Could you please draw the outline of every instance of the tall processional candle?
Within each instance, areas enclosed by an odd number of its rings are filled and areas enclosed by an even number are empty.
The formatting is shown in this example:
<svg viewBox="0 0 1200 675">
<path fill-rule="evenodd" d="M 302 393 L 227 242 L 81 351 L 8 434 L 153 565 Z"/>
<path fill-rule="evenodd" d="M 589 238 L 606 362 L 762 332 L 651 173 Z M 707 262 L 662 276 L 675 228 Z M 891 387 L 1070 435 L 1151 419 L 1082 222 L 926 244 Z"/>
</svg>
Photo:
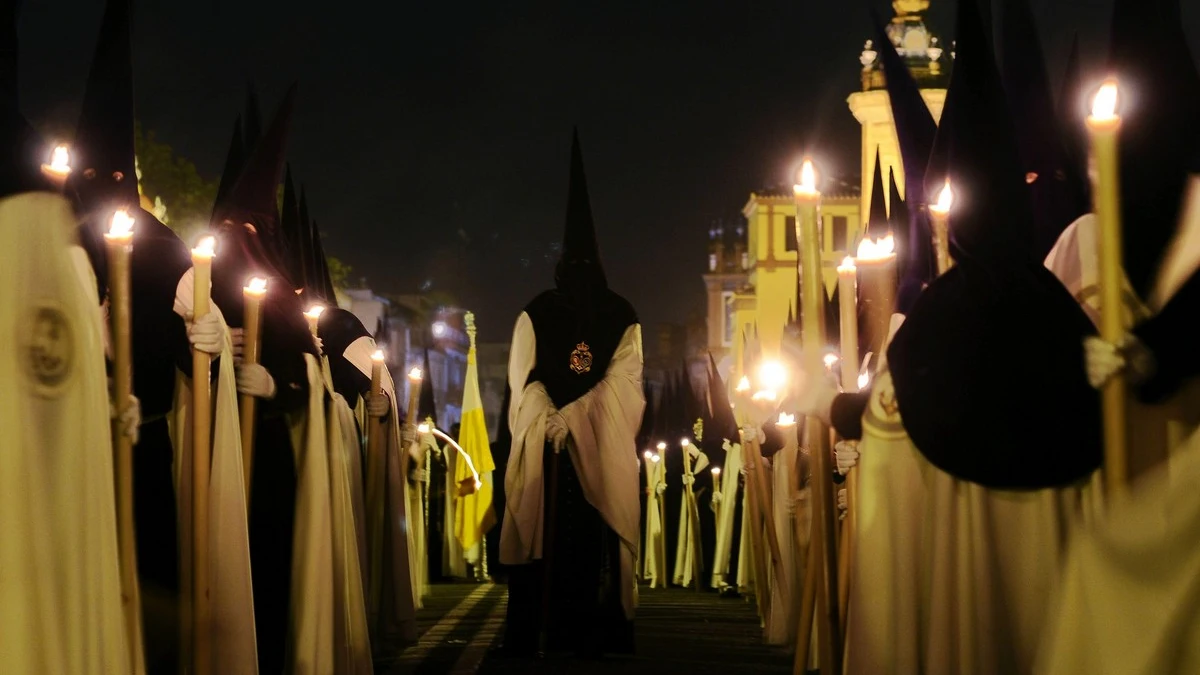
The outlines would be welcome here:
<svg viewBox="0 0 1200 675">
<path fill-rule="evenodd" d="M 939 194 L 938 201 L 928 207 L 933 227 L 933 240 L 937 270 L 939 276 L 948 271 L 953 264 L 949 251 L 949 214 L 953 201 L 953 192 L 948 178 Z"/>
<path fill-rule="evenodd" d="M 51 181 L 57 188 L 62 188 L 71 172 L 69 149 L 67 145 L 59 144 L 52 150 L 49 164 L 42 164 L 41 168 L 43 175 Z"/>
<path fill-rule="evenodd" d="M 1100 333 L 1103 339 L 1113 344 L 1119 344 L 1128 329 L 1123 305 L 1122 230 L 1119 187 L 1118 141 L 1121 118 L 1116 112 L 1118 90 L 1116 81 L 1110 79 L 1101 86 L 1094 99 L 1091 115 L 1085 120 L 1089 135 L 1093 178 L 1093 210 L 1096 218 L 1101 302 Z M 1107 381 L 1102 390 L 1105 448 L 1105 485 L 1111 491 L 1123 488 L 1127 480 L 1127 461 L 1126 380 L 1119 374 Z"/>
<path fill-rule="evenodd" d="M 324 310 L 324 307 L 320 305 L 315 305 L 303 313 L 305 317 L 311 332 L 314 337 L 318 336 L 319 319 Z"/>
<path fill-rule="evenodd" d="M 210 634 L 211 612 L 208 567 L 208 497 L 211 456 L 211 427 L 210 354 L 193 348 L 192 398 L 193 416 L 193 445 L 192 449 L 193 545 L 192 652 L 196 673 L 210 672 L 211 653 Z M 206 235 L 191 252 L 194 274 L 193 301 L 193 320 L 198 321 L 209 313 L 210 305 L 212 260 L 215 254 L 215 238 Z"/>
<path fill-rule="evenodd" d="M 371 417 L 368 432 L 368 466 L 375 467 L 383 467 L 383 422 L 381 418 Z M 372 397 L 382 396 L 382 374 L 385 361 L 385 353 L 382 349 L 378 349 L 371 355 L 371 373 L 370 392 Z"/>
<path fill-rule="evenodd" d="M 843 390 L 849 392 L 857 391 L 856 380 L 859 359 L 857 301 L 857 267 L 853 258 L 847 255 L 837 268 L 839 289 L 839 316 L 841 343 L 840 348 L 841 378 Z"/>
<path fill-rule="evenodd" d="M 864 239 L 859 243 L 856 260 L 863 316 L 869 350 L 875 354 L 880 354 L 887 336 L 891 317 L 895 310 L 898 280 L 896 255 L 893 235 L 889 233 L 878 240 Z"/>
<path fill-rule="evenodd" d="M 814 505 L 815 543 L 822 548 L 818 563 L 825 574 L 817 574 L 823 585 L 817 595 L 819 617 L 819 645 L 823 672 L 840 672 L 841 657 L 837 597 L 836 523 L 833 505 L 829 432 L 819 417 L 811 416 L 805 421 L 805 444 L 814 459 L 815 493 Z M 815 377 L 825 377 L 822 356 L 825 346 L 824 306 L 825 298 L 822 264 L 822 244 L 818 224 L 821 195 L 816 186 L 816 174 L 811 160 L 805 159 L 794 192 L 796 212 L 797 240 L 799 244 L 799 274 L 801 281 L 802 339 L 806 372 Z"/>
<path fill-rule="evenodd" d="M 113 396 L 115 408 L 122 412 L 132 398 L 130 260 L 134 220 L 122 209 L 114 213 L 109 230 L 105 235 L 109 268 L 109 319 L 113 352 Z M 137 645 L 135 638 L 141 630 L 136 558 L 133 503 L 133 440 L 123 431 L 119 416 L 113 423 L 114 462 L 116 471 L 118 531 L 123 614 L 125 620 L 131 663 L 141 661 L 141 655 L 136 653 Z"/>
<path fill-rule="evenodd" d="M 259 364 L 261 341 L 261 305 L 267 289 L 267 283 L 265 279 L 255 277 L 249 280 L 248 285 L 243 288 L 244 308 L 244 329 L 243 362 L 249 364 Z M 252 477 L 256 410 L 256 398 L 248 394 L 239 394 L 239 415 L 243 463 L 243 476 L 248 505 Z"/>
</svg>

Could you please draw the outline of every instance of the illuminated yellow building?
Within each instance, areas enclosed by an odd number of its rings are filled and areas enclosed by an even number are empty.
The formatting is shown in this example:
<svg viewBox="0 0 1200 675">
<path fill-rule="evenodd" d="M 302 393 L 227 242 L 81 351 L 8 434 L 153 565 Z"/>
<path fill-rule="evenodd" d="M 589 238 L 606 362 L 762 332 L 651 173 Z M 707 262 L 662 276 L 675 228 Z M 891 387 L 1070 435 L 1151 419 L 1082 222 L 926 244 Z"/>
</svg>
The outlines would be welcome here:
<svg viewBox="0 0 1200 675">
<path fill-rule="evenodd" d="M 737 237 L 731 239 L 728 227 L 710 230 L 709 270 L 704 276 L 707 291 L 708 350 L 721 363 L 724 375 L 741 360 L 742 337 L 757 334 L 764 356 L 777 355 L 788 316 L 796 314 L 797 256 L 794 203 L 790 191 L 752 193 L 743 210 L 746 226 L 736 228 Z M 836 266 L 847 254 L 855 251 L 863 229 L 862 214 L 869 213 L 876 149 L 883 164 L 885 184 L 889 169 L 894 173 L 901 196 L 906 193 L 899 147 L 878 54 L 869 40 L 861 55 L 861 89 L 848 96 L 848 108 L 861 125 L 861 185 L 824 186 L 821 213 L 824 278 L 828 298 L 836 285 Z M 923 14 L 928 8 L 929 0 L 898 0 L 892 4 L 896 14 L 887 27 L 888 36 L 911 71 L 935 120 L 940 119 L 953 51 L 947 53 L 924 24 Z"/>
</svg>

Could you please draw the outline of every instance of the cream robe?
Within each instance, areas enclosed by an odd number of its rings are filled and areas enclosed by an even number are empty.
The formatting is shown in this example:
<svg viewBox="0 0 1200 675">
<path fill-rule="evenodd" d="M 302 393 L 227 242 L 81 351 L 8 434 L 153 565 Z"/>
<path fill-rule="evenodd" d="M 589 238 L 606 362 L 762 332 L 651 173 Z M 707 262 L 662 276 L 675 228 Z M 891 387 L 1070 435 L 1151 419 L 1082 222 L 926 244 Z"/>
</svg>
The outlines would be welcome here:
<svg viewBox="0 0 1200 675">
<path fill-rule="evenodd" d="M 738 481 L 742 467 L 742 453 L 740 444 L 725 441 L 726 457 L 722 470 L 720 488 L 721 500 L 717 509 L 717 526 L 712 569 L 713 586 L 719 588 L 728 583 L 727 576 L 729 570 L 733 543 L 734 519 L 736 512 L 736 500 L 739 496 Z"/>
<path fill-rule="evenodd" d="M 358 454 L 359 446 L 353 413 L 342 396 L 329 389 L 332 395 L 327 404 L 328 444 L 331 487 L 332 544 L 334 583 L 334 672 L 340 675 L 368 675 L 374 671 L 368 632 L 368 624 L 354 512 L 351 456 Z"/>
<path fill-rule="evenodd" d="M 693 558 L 700 534 L 693 526 L 693 513 L 698 524 L 698 512 L 689 501 L 685 488 L 681 496 L 681 504 L 673 580 L 676 585 L 685 586 L 691 586 L 693 574 Z M 699 475 L 708 465 L 707 455 L 702 452 L 697 451 L 696 456 L 691 459 L 693 476 Z"/>
<path fill-rule="evenodd" d="M 773 518 L 782 558 L 782 568 L 787 576 L 786 584 L 789 595 L 785 595 L 775 577 L 776 570 L 773 564 L 768 572 L 771 576 L 771 601 L 765 624 L 766 643 L 774 645 L 790 645 L 794 643 L 798 632 L 799 612 L 803 582 L 802 563 L 803 542 L 797 539 L 794 519 L 810 517 L 806 502 L 803 509 L 797 509 L 801 504 L 793 500 L 793 489 L 798 471 L 797 464 L 800 458 L 797 443 L 791 440 L 770 459 L 771 469 Z M 796 438 L 794 426 L 790 431 L 792 438 Z"/>
<path fill-rule="evenodd" d="M 645 405 L 642 386 L 643 357 L 640 325 L 634 323 L 625 332 L 601 381 L 586 394 L 562 409 L 570 434 L 569 451 L 586 498 L 620 539 L 621 600 L 627 617 L 632 619 L 636 605 L 636 582 L 634 568 L 639 535 L 638 463 L 635 440 Z M 510 355 L 509 380 L 513 393 L 509 416 L 513 440 L 505 481 L 507 499 L 501 538 L 501 562 L 512 565 L 523 564 L 542 557 L 543 455 L 546 417 L 553 407 L 542 383 L 526 384 L 536 358 L 535 335 L 530 317 L 523 311 L 516 324 Z"/>
<path fill-rule="evenodd" d="M 442 575 L 452 578 L 467 578 L 466 563 L 462 546 L 455 535 L 458 484 L 455 479 L 458 465 L 461 461 L 456 450 L 448 444 L 440 449 L 445 462 L 445 466 L 442 520 Z"/>
<path fill-rule="evenodd" d="M 0 359 L 0 533 L 0 662 L 7 673 L 122 674 L 142 670 L 141 664 L 129 664 L 122 612 L 109 408 L 103 341 L 95 284 L 83 284 L 67 253 L 76 225 L 69 206 L 61 196 L 48 193 L 30 193 L 0 198 L 0 287 L 6 299 L 0 303 L 0 332 L 15 340 Z"/>
<path fill-rule="evenodd" d="M 646 515 L 646 529 L 644 555 L 643 577 L 650 581 L 650 588 L 667 587 L 665 551 L 665 531 L 662 507 L 662 496 L 658 492 L 659 485 L 665 486 L 664 463 L 660 457 L 659 461 L 648 461 L 647 470 L 650 474 L 650 490 L 647 498 Z"/>
</svg>

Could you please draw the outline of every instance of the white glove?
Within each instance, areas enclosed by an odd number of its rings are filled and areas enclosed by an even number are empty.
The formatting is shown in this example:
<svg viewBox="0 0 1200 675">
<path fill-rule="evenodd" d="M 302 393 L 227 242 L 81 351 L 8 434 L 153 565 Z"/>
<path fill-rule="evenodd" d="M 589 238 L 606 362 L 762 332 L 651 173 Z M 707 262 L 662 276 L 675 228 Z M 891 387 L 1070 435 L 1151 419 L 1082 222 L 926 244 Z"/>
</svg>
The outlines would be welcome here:
<svg viewBox="0 0 1200 675">
<path fill-rule="evenodd" d="M 661 482 L 656 485 L 656 493 L 659 497 L 665 493 L 667 487 L 665 483 Z"/>
<path fill-rule="evenodd" d="M 226 326 L 221 315 L 215 312 L 210 312 L 194 322 L 191 316 L 185 317 L 188 337 L 193 348 L 212 355 L 218 354 L 222 351 Z"/>
<path fill-rule="evenodd" d="M 757 426 L 748 425 L 742 428 L 743 436 L 744 440 L 760 443 L 765 442 L 765 434 L 761 428 Z"/>
<path fill-rule="evenodd" d="M 244 329 L 230 327 L 230 332 L 234 362 L 236 364 L 240 364 L 244 357 Z"/>
<path fill-rule="evenodd" d="M 555 452 L 561 452 L 565 444 L 569 431 L 565 418 L 560 411 L 556 410 L 548 415 L 546 425 L 546 441 L 551 443 Z"/>
<path fill-rule="evenodd" d="M 237 392 L 263 399 L 272 399 L 276 392 L 276 386 L 272 377 L 264 366 L 257 364 L 236 364 L 236 376 Z"/>
<path fill-rule="evenodd" d="M 724 439 L 723 442 L 722 447 L 725 452 L 729 452 L 732 448 L 732 444 L 728 439 Z"/>
<path fill-rule="evenodd" d="M 323 341 L 318 337 L 314 336 L 314 341 L 318 354 L 324 354 L 323 347 Z"/>
<path fill-rule="evenodd" d="M 386 393 L 372 393 L 368 394 L 367 411 L 368 415 L 372 417 L 381 419 L 386 417 L 391 411 L 391 407 L 390 400 Z"/>
<path fill-rule="evenodd" d="M 1091 336 L 1084 339 L 1086 369 L 1089 382 L 1094 388 L 1100 388 L 1110 379 L 1125 367 L 1126 361 L 1118 346 L 1097 337 Z"/>
<path fill-rule="evenodd" d="M 412 469 L 410 472 L 410 480 L 419 483 L 429 483 L 429 474 L 428 470 L 422 469 Z"/>
<path fill-rule="evenodd" d="M 421 450 L 429 450 L 429 451 L 440 455 L 441 450 L 433 433 L 426 433 L 424 434 L 419 434 L 418 444 Z"/>
<path fill-rule="evenodd" d="M 797 373 L 797 384 L 796 389 L 798 393 L 796 401 L 797 412 L 804 416 L 816 416 L 827 424 L 830 420 L 832 404 L 838 392 L 824 372 L 810 374 L 802 370 Z"/>
<path fill-rule="evenodd" d="M 716 509 L 716 507 L 720 505 L 722 501 L 722 495 L 719 491 L 715 491 L 712 495 L 711 502 L 714 512 Z"/>
<path fill-rule="evenodd" d="M 693 485 L 695 481 L 694 475 L 690 474 L 684 474 L 682 477 L 682 481 L 683 485 L 688 486 Z"/>
<path fill-rule="evenodd" d="M 845 518 L 848 511 L 848 503 L 847 490 L 844 488 L 840 488 L 837 493 L 837 499 L 838 517 L 840 521 Z"/>
<path fill-rule="evenodd" d="M 401 431 L 401 440 L 403 447 L 407 448 L 415 444 L 417 434 L 415 426 L 411 424 L 403 424 Z"/>
<path fill-rule="evenodd" d="M 841 475 L 846 475 L 852 467 L 856 466 L 859 456 L 857 449 L 857 443 L 853 441 L 839 441 L 835 446 L 835 455 L 837 472 Z"/>
<path fill-rule="evenodd" d="M 110 417 L 117 421 L 118 432 L 129 439 L 134 446 L 138 444 L 141 421 L 140 402 L 135 396 L 130 395 L 123 410 L 118 411 L 110 399 Z"/>
</svg>

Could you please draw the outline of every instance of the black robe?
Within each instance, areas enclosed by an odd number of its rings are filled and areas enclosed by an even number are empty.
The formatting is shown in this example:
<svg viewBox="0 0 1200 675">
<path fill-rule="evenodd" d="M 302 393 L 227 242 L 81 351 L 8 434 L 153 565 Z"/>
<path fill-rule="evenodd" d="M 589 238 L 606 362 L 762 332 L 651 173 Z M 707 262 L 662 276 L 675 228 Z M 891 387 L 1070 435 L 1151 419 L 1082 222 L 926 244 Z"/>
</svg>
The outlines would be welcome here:
<svg viewBox="0 0 1200 675">
<path fill-rule="evenodd" d="M 587 502 L 569 452 L 555 453 L 548 444 L 544 452 L 545 490 L 544 559 L 510 568 L 509 600 L 505 640 L 505 649 L 517 654 L 533 653 L 537 648 L 544 610 L 548 609 L 548 623 L 544 626 L 547 652 L 563 651 L 591 657 L 606 653 L 633 653 L 633 623 L 625 618 L 621 603 L 620 542 L 615 532 L 605 524 L 598 510 Z M 626 330 L 638 320 L 629 302 L 604 288 L 593 301 L 586 317 L 564 292 L 550 291 L 535 298 L 525 310 L 532 322 L 536 340 L 536 361 L 527 383 L 541 382 L 558 410 L 586 394 L 602 380 Z M 585 342 L 592 356 L 591 370 L 578 374 L 571 370 L 572 354 Z"/>
</svg>

